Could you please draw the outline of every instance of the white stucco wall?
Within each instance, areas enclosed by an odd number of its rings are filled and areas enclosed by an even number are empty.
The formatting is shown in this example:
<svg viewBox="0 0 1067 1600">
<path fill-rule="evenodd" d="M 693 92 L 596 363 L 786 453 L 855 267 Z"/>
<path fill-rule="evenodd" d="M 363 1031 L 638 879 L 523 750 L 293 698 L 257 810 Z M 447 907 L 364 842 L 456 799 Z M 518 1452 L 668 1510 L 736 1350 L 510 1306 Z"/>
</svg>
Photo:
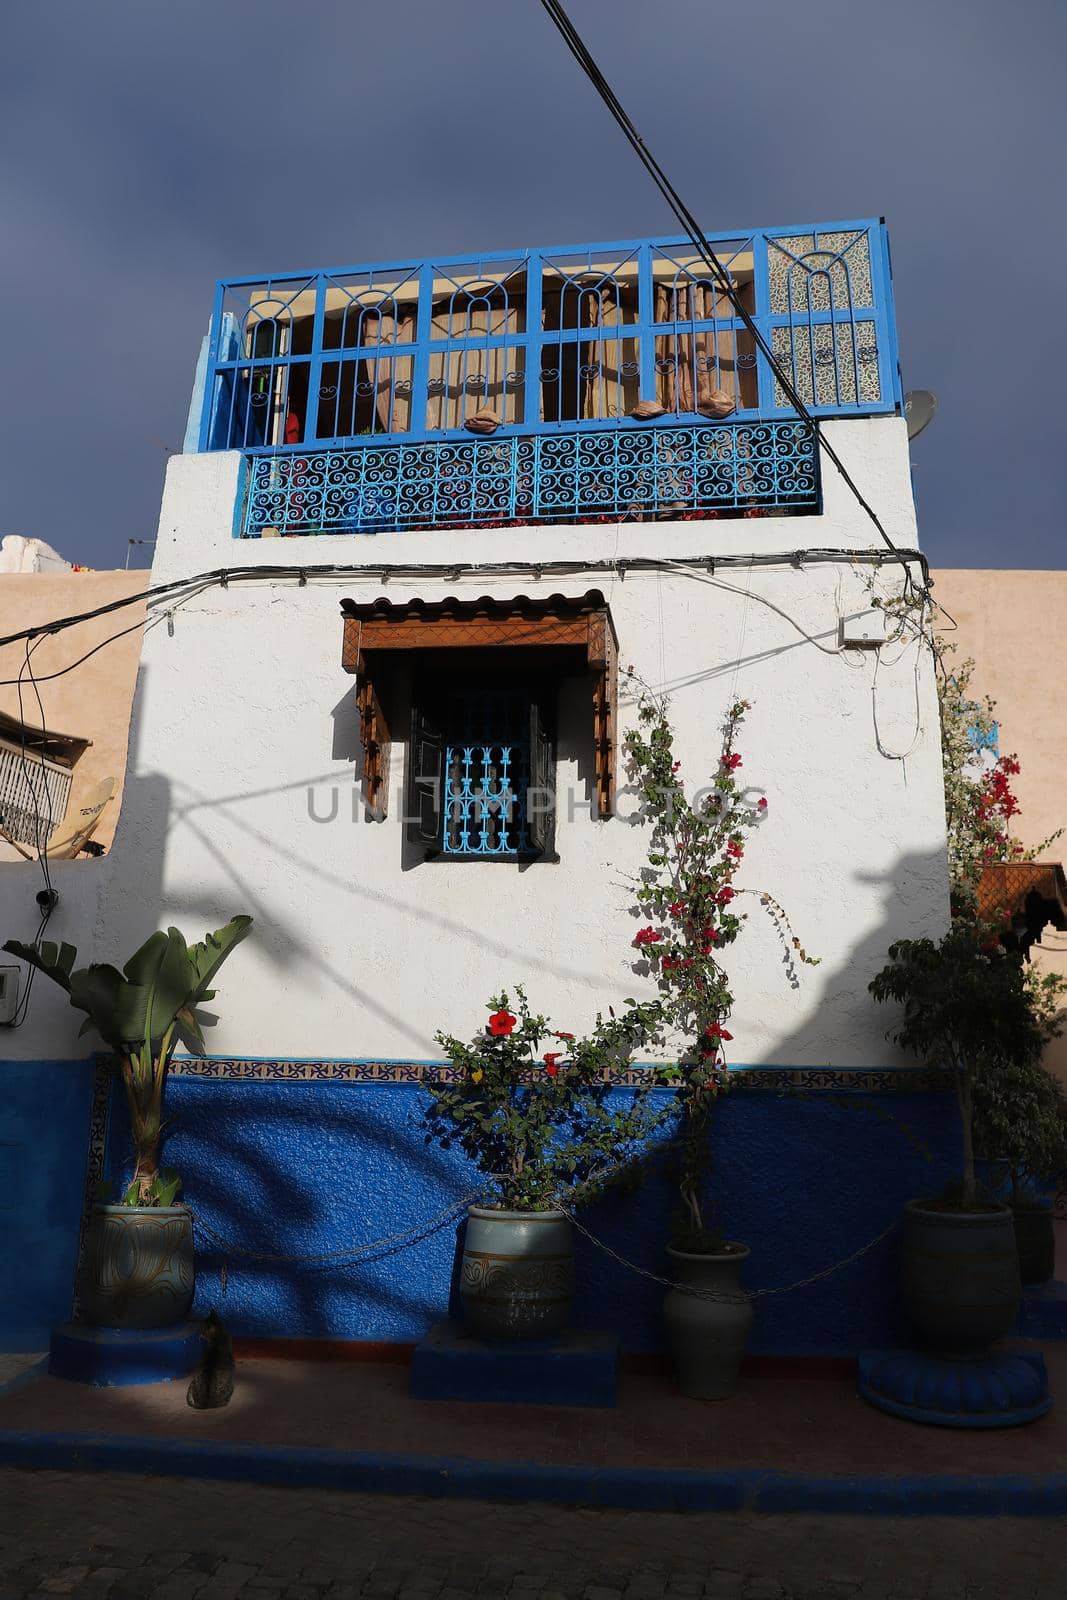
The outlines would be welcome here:
<svg viewBox="0 0 1067 1600">
<path fill-rule="evenodd" d="M 354 680 L 342 671 L 340 598 L 546 595 L 604 590 L 620 637 L 620 663 L 670 693 L 685 775 L 702 783 L 714 770 L 724 709 L 738 695 L 753 702 L 741 747 L 746 780 L 769 797 L 768 818 L 751 843 L 737 884 L 773 893 L 820 964 L 790 989 L 777 934 L 753 900 L 750 925 L 727 956 L 736 992 L 734 1061 L 867 1066 L 897 1060 L 865 987 L 893 938 L 943 928 L 947 906 L 937 709 L 930 659 L 914 645 L 864 653 L 837 650 L 838 617 L 868 606 L 871 568 L 848 564 L 616 574 L 392 577 L 386 590 L 373 563 L 687 557 L 811 547 L 871 548 L 881 541 L 830 466 L 824 474 L 823 516 L 234 542 L 235 454 L 173 457 L 162 507 L 153 582 L 236 564 L 367 564 L 371 575 L 233 584 L 185 602 L 146 638 L 135 708 L 125 806 L 100 889 L 98 958 L 125 957 L 151 929 L 175 921 L 190 937 L 242 910 L 256 917 L 255 935 L 222 973 L 211 1052 L 289 1057 L 437 1058 L 436 1028 L 471 1033 L 489 994 L 518 980 L 559 1028 L 582 1029 L 600 1008 L 648 988 L 632 971 L 634 919 L 624 877 L 640 870 L 648 834 L 623 819 L 593 820 L 587 680 L 573 679 L 561 694 L 559 790 L 578 789 L 583 812 L 557 826 L 558 865 L 425 862 L 403 871 L 400 806 L 382 824 L 359 821 Z M 916 545 L 903 422 L 876 419 L 828 425 L 827 432 L 900 546 Z M 70 1024 L 48 994 L 7 1053 L 40 1055 Z M 392 748 L 391 802 L 404 778 L 405 745 Z M 337 820 L 317 823 L 309 815 L 309 787 L 323 816 L 338 792 Z M 900 584 L 890 567 L 876 579 L 883 592 Z"/>
</svg>

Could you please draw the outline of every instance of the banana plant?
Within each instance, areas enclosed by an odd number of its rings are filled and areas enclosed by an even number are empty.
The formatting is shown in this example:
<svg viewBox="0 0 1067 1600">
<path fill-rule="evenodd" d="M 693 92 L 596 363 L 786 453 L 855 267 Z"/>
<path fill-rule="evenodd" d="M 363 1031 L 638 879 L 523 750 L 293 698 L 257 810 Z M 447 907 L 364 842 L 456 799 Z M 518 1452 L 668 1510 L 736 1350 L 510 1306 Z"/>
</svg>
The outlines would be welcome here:
<svg viewBox="0 0 1067 1600">
<path fill-rule="evenodd" d="M 72 944 L 46 941 L 34 946 L 9 939 L 2 948 L 36 968 L 68 992 L 72 1006 L 86 1015 L 78 1036 L 95 1030 L 116 1053 L 128 1104 L 135 1152 L 134 1176 L 123 1200 L 132 1205 L 170 1205 L 181 1183 L 176 1174 L 159 1166 L 163 1096 L 170 1057 L 178 1038 L 194 1051 L 206 1048 L 196 1007 L 215 998 L 210 983 L 229 954 L 248 933 L 253 919 L 241 914 L 197 944 L 189 946 L 177 928 L 153 934 L 128 961 L 122 971 L 106 963 L 76 968 L 77 952 Z"/>
</svg>

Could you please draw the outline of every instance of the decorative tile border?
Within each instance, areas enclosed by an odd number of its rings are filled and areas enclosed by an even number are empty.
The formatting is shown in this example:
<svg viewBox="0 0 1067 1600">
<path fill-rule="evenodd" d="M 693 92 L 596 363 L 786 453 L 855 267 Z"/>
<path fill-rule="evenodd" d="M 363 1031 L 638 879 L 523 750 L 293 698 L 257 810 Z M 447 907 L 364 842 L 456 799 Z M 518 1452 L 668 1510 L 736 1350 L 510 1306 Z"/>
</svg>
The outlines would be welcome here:
<svg viewBox="0 0 1067 1600">
<path fill-rule="evenodd" d="M 289 1060 L 260 1058 L 182 1057 L 173 1058 L 171 1073 L 176 1076 L 241 1081 L 411 1084 L 459 1081 L 462 1070 L 446 1062 L 379 1060 Z M 752 1089 L 889 1092 L 918 1092 L 943 1090 L 947 1085 L 947 1077 L 918 1068 L 867 1068 L 753 1067 L 739 1066 L 733 1069 L 737 1087 Z M 608 1081 L 620 1087 L 642 1084 L 653 1064 L 641 1064 L 608 1072 Z"/>
<path fill-rule="evenodd" d="M 112 1073 L 111 1058 L 101 1055 L 95 1059 L 83 1198 L 72 1300 L 72 1321 L 80 1320 L 80 1306 L 78 1288 L 81 1278 L 86 1235 L 98 1184 L 104 1175 L 104 1171 L 108 1138 Z"/>
</svg>

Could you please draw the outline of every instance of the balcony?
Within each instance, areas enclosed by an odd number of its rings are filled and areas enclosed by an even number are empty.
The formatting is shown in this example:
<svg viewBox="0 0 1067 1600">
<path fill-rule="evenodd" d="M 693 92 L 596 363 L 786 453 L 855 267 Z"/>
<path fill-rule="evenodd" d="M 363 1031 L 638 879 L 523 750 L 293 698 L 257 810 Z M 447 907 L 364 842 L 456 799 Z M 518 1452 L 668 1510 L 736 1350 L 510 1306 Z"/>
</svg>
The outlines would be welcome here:
<svg viewBox="0 0 1067 1600">
<path fill-rule="evenodd" d="M 334 270 L 220 283 L 213 318 L 200 440 L 201 450 L 240 450 L 247 458 L 236 530 L 244 537 L 544 522 L 812 513 L 819 509 L 818 465 L 810 426 L 797 420 L 774 373 L 731 303 L 689 246 L 675 239 Z M 883 223 L 867 222 L 710 237 L 738 296 L 815 417 L 897 414 L 901 405 L 887 241 Z"/>
</svg>

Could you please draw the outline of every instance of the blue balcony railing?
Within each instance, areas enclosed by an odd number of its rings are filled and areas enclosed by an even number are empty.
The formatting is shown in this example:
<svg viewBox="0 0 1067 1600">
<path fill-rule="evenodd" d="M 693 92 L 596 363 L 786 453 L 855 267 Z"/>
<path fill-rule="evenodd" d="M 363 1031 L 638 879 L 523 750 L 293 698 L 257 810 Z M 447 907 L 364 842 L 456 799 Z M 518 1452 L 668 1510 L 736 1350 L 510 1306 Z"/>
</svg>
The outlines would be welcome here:
<svg viewBox="0 0 1067 1600">
<path fill-rule="evenodd" d="M 810 511 L 818 508 L 818 473 L 812 428 L 798 421 L 731 425 L 610 429 L 495 439 L 364 446 L 357 449 L 251 456 L 240 528 L 243 537 L 324 533 L 370 533 L 407 529 L 533 522 L 643 519 L 764 509 Z"/>
<path fill-rule="evenodd" d="M 310 523 L 333 527 L 445 525 L 486 514 L 578 516 L 640 503 L 656 511 L 684 501 L 692 509 L 736 509 L 750 503 L 745 467 L 754 437 L 750 427 L 796 420 L 781 384 L 735 308 L 686 242 L 649 240 L 360 267 L 219 283 L 212 325 L 200 439 L 202 450 L 238 449 L 251 459 L 251 491 L 243 532 Z M 865 221 L 711 237 L 741 302 L 814 416 L 822 417 L 898 413 L 901 403 L 887 241 L 883 223 Z M 659 489 L 659 448 L 635 441 L 670 433 L 665 451 L 691 475 L 689 494 Z M 708 472 L 708 423 L 726 416 L 730 422 L 713 431 L 726 458 Z M 553 475 L 557 458 L 575 462 L 576 480 Z M 282 496 L 266 509 L 287 515 L 264 520 L 261 495 Z M 639 488 L 631 489 L 629 455 L 638 457 Z"/>
</svg>

